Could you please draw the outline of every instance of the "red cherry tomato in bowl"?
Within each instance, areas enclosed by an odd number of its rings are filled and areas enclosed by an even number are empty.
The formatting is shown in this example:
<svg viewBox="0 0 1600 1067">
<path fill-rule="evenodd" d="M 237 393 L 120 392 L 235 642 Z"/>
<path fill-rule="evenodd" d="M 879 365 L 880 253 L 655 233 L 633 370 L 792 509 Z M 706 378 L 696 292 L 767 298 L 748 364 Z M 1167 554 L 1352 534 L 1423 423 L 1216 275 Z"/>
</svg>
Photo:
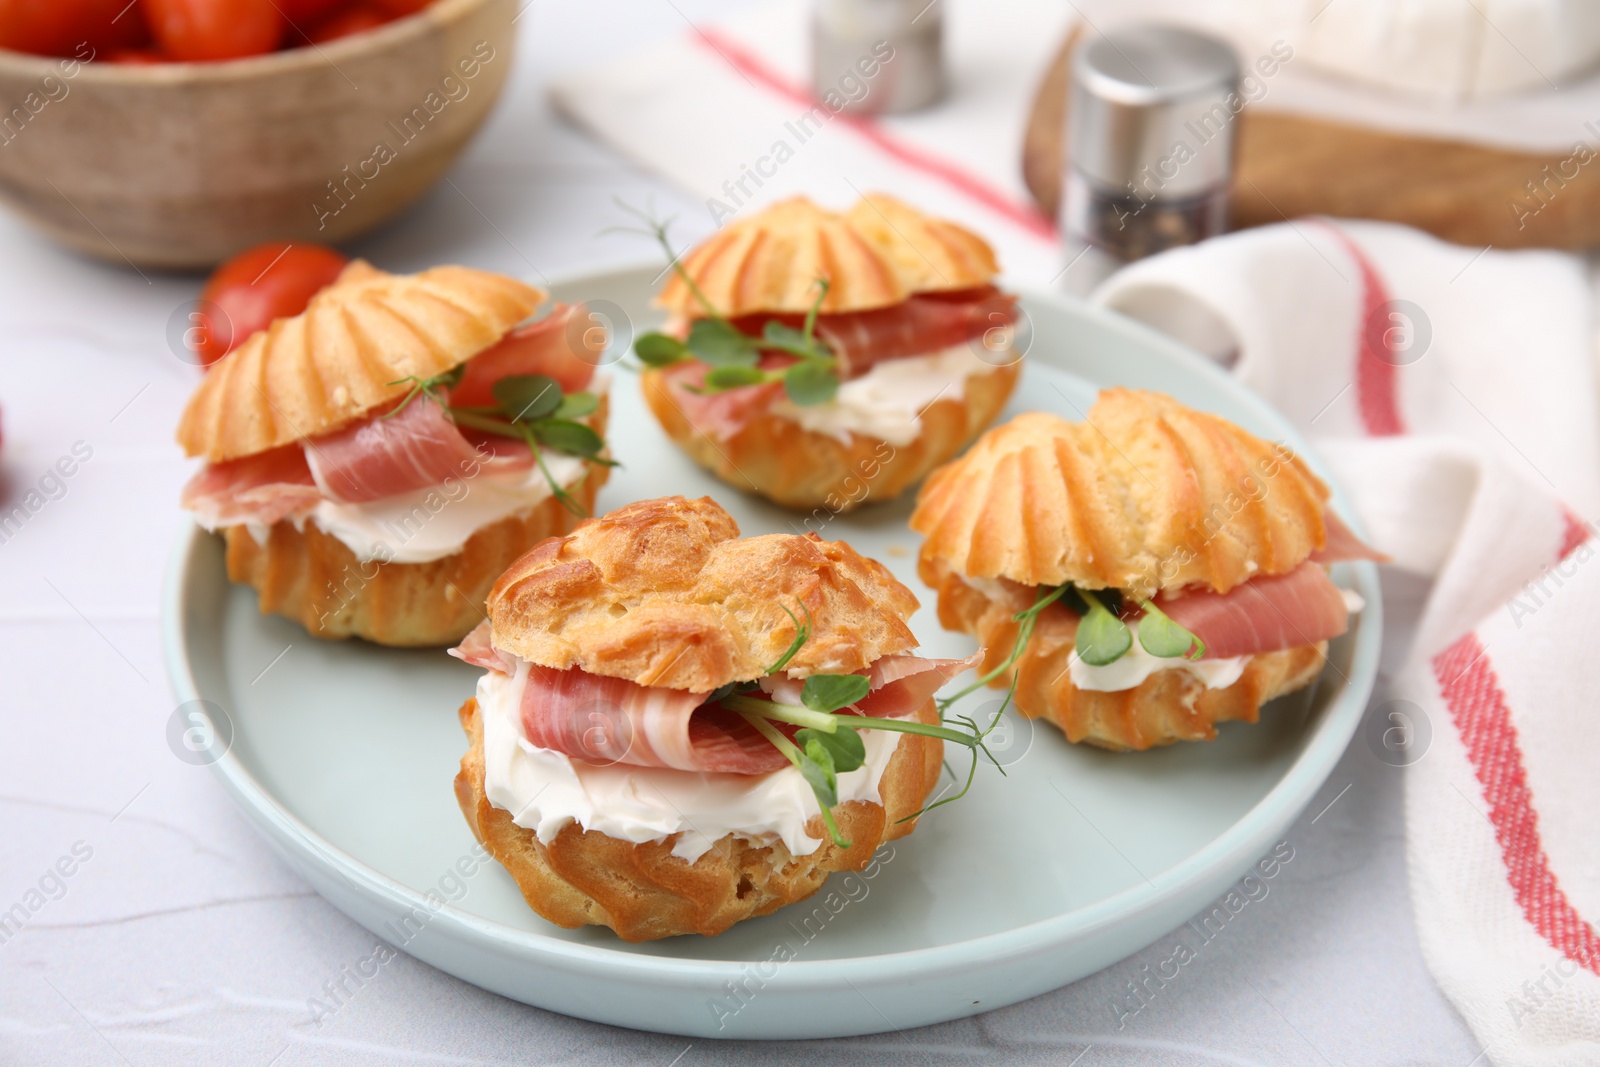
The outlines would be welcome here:
<svg viewBox="0 0 1600 1067">
<path fill-rule="evenodd" d="M 101 58 L 106 63 L 125 65 L 158 65 L 168 61 L 159 53 L 152 49 L 121 49 L 104 54 Z"/>
<path fill-rule="evenodd" d="M 417 13 L 431 4 L 434 0 L 370 0 L 373 6 L 385 12 L 391 17 L 399 17 Z"/>
<path fill-rule="evenodd" d="M 36 54 L 84 59 L 100 58 L 105 52 L 136 47 L 145 43 L 150 37 L 139 5 L 128 0 L 0 0 L 0 48 Z"/>
<path fill-rule="evenodd" d="M 282 42 L 287 26 L 273 0 L 141 0 L 150 29 L 163 53 L 174 60 L 196 62 L 225 60 L 269 53 Z"/>
<path fill-rule="evenodd" d="M 274 0 L 278 9 L 293 27 L 303 31 L 350 5 L 348 0 Z"/>
<path fill-rule="evenodd" d="M 253 247 L 218 266 L 201 293 L 199 335 L 193 348 L 202 364 L 211 364 L 242 344 L 249 336 L 269 326 L 274 319 L 294 316 L 304 311 L 314 295 L 337 278 L 349 260 L 336 250 L 315 244 L 275 242 Z"/>
<path fill-rule="evenodd" d="M 339 12 L 309 30 L 309 40 L 314 43 L 322 43 L 368 31 L 384 24 L 391 20 L 390 16 L 370 6 L 358 5 Z"/>
</svg>

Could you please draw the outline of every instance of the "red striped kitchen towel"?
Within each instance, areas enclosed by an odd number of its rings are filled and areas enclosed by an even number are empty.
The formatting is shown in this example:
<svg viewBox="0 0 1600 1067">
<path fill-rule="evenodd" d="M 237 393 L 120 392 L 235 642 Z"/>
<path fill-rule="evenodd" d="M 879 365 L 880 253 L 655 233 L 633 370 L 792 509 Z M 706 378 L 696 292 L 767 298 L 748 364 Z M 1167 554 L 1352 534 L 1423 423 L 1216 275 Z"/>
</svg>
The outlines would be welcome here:
<svg viewBox="0 0 1600 1067">
<path fill-rule="evenodd" d="M 1383 684 L 1367 729 L 1406 735 L 1406 831 L 1410 887 L 1421 946 L 1432 973 L 1500 1067 L 1551 1067 L 1600 1062 L 1600 838 L 1600 710 L 1600 576 L 1594 520 L 1600 517 L 1600 414 L 1597 410 L 1592 294 L 1580 261 L 1562 254 L 1464 249 L 1394 225 L 1304 220 L 1232 235 L 1135 264 L 1110 279 L 1094 297 L 1209 351 L 1311 434 L 1351 494 L 1374 542 L 1403 568 L 1434 577 L 1405 671 Z"/>
</svg>

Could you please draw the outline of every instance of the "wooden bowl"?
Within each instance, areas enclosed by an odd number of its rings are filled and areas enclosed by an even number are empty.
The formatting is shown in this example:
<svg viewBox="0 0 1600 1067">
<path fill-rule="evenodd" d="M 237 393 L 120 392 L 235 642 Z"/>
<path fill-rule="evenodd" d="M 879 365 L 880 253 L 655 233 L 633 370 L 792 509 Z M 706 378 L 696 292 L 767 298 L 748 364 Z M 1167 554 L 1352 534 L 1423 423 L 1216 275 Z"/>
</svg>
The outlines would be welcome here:
<svg viewBox="0 0 1600 1067">
<path fill-rule="evenodd" d="M 77 251 L 112 261 L 159 268 L 206 268 L 249 246 L 274 239 L 337 243 L 370 230 L 415 200 L 439 179 L 485 118 L 505 82 L 513 57 L 516 0 L 440 0 L 418 15 L 332 43 L 226 62 L 140 66 L 84 63 L 0 51 L 0 197 L 32 224 Z"/>
</svg>

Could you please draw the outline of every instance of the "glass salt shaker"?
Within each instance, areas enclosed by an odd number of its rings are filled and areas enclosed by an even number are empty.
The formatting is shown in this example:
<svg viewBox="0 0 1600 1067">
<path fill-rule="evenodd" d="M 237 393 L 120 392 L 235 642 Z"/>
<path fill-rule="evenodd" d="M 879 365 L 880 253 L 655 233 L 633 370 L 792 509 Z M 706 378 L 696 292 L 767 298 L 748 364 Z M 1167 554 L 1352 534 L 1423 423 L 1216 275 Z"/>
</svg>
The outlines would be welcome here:
<svg viewBox="0 0 1600 1067">
<path fill-rule="evenodd" d="M 942 4 L 925 0 L 816 0 L 812 25 L 812 71 L 814 95 L 833 110 L 867 114 L 889 114 L 915 110 L 937 102 L 945 93 Z"/>
<path fill-rule="evenodd" d="M 1185 28 L 1149 24 L 1124 27 L 1084 43 L 1074 56 L 1060 225 L 1066 245 L 1065 289 L 1083 295 L 1121 265 L 1163 250 L 1197 242 L 1226 230 L 1238 115 L 1245 102 L 1239 93 L 1240 65 L 1232 47 L 1217 38 Z"/>
</svg>

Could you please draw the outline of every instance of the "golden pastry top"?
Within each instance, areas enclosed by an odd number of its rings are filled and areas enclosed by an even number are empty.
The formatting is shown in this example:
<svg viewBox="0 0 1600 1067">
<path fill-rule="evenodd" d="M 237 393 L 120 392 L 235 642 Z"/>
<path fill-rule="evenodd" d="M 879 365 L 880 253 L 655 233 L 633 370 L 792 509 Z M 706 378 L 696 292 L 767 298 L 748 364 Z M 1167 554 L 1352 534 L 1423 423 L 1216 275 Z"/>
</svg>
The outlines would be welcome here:
<svg viewBox="0 0 1600 1067">
<path fill-rule="evenodd" d="M 1217 416 L 1190 409 L 1165 394 L 1120 388 L 1104 390 L 1083 422 L 1074 423 L 1044 412 L 1025 413 L 986 433 L 964 456 L 932 473 L 921 491 L 910 525 L 927 538 L 921 552 L 967 577 L 1008 579 L 1030 586 L 1053 586 L 1069 581 L 1086 588 L 1118 588 L 1149 596 L 1159 589 L 1205 586 L 1223 593 L 1255 576 L 1289 572 L 1324 544 L 1326 487 L 1287 446 L 1266 441 Z"/>
<path fill-rule="evenodd" d="M 176 434 L 186 454 L 217 462 L 257 453 L 337 429 L 407 393 L 406 377 L 428 378 L 452 369 L 493 344 L 535 311 L 546 294 L 507 276 L 458 266 L 440 266 L 412 275 L 390 275 L 360 261 L 350 264 L 335 282 L 315 295 L 303 314 L 275 321 L 212 366 L 187 404 Z"/>
<path fill-rule="evenodd" d="M 571 535 L 542 541 L 499 578 L 487 601 L 495 647 L 555 670 L 576 667 L 597 675 L 624 678 L 645 685 L 700 692 L 762 677 L 793 643 L 797 628 L 785 608 L 804 624 L 809 612 L 811 635 L 787 666 L 791 676 L 861 671 L 884 655 L 908 652 L 918 644 L 906 621 L 918 605 L 915 596 L 883 567 L 840 542 L 823 541 L 814 534 L 741 537 L 734 519 L 710 498 L 691 500 L 678 496 L 636 502 L 579 524 Z"/>
<path fill-rule="evenodd" d="M 868 194 L 845 214 L 825 210 L 803 196 L 781 201 L 752 216 L 731 223 L 683 256 L 682 266 L 718 314 L 729 318 L 756 313 L 807 313 L 816 302 L 818 278 L 826 278 L 830 286 L 819 310 L 826 314 L 868 310 L 898 304 L 914 293 L 966 289 L 990 285 L 998 269 L 992 250 L 981 238 L 953 223 L 928 216 L 885 194 Z M 708 312 L 675 270 L 656 299 L 657 305 L 684 317 L 704 317 Z"/>
<path fill-rule="evenodd" d="M 885 193 L 867 193 L 844 215 L 847 222 L 872 243 L 892 264 L 911 292 L 954 291 L 990 285 L 1000 270 L 993 250 L 981 237 L 950 221 L 930 216 Z"/>
</svg>

